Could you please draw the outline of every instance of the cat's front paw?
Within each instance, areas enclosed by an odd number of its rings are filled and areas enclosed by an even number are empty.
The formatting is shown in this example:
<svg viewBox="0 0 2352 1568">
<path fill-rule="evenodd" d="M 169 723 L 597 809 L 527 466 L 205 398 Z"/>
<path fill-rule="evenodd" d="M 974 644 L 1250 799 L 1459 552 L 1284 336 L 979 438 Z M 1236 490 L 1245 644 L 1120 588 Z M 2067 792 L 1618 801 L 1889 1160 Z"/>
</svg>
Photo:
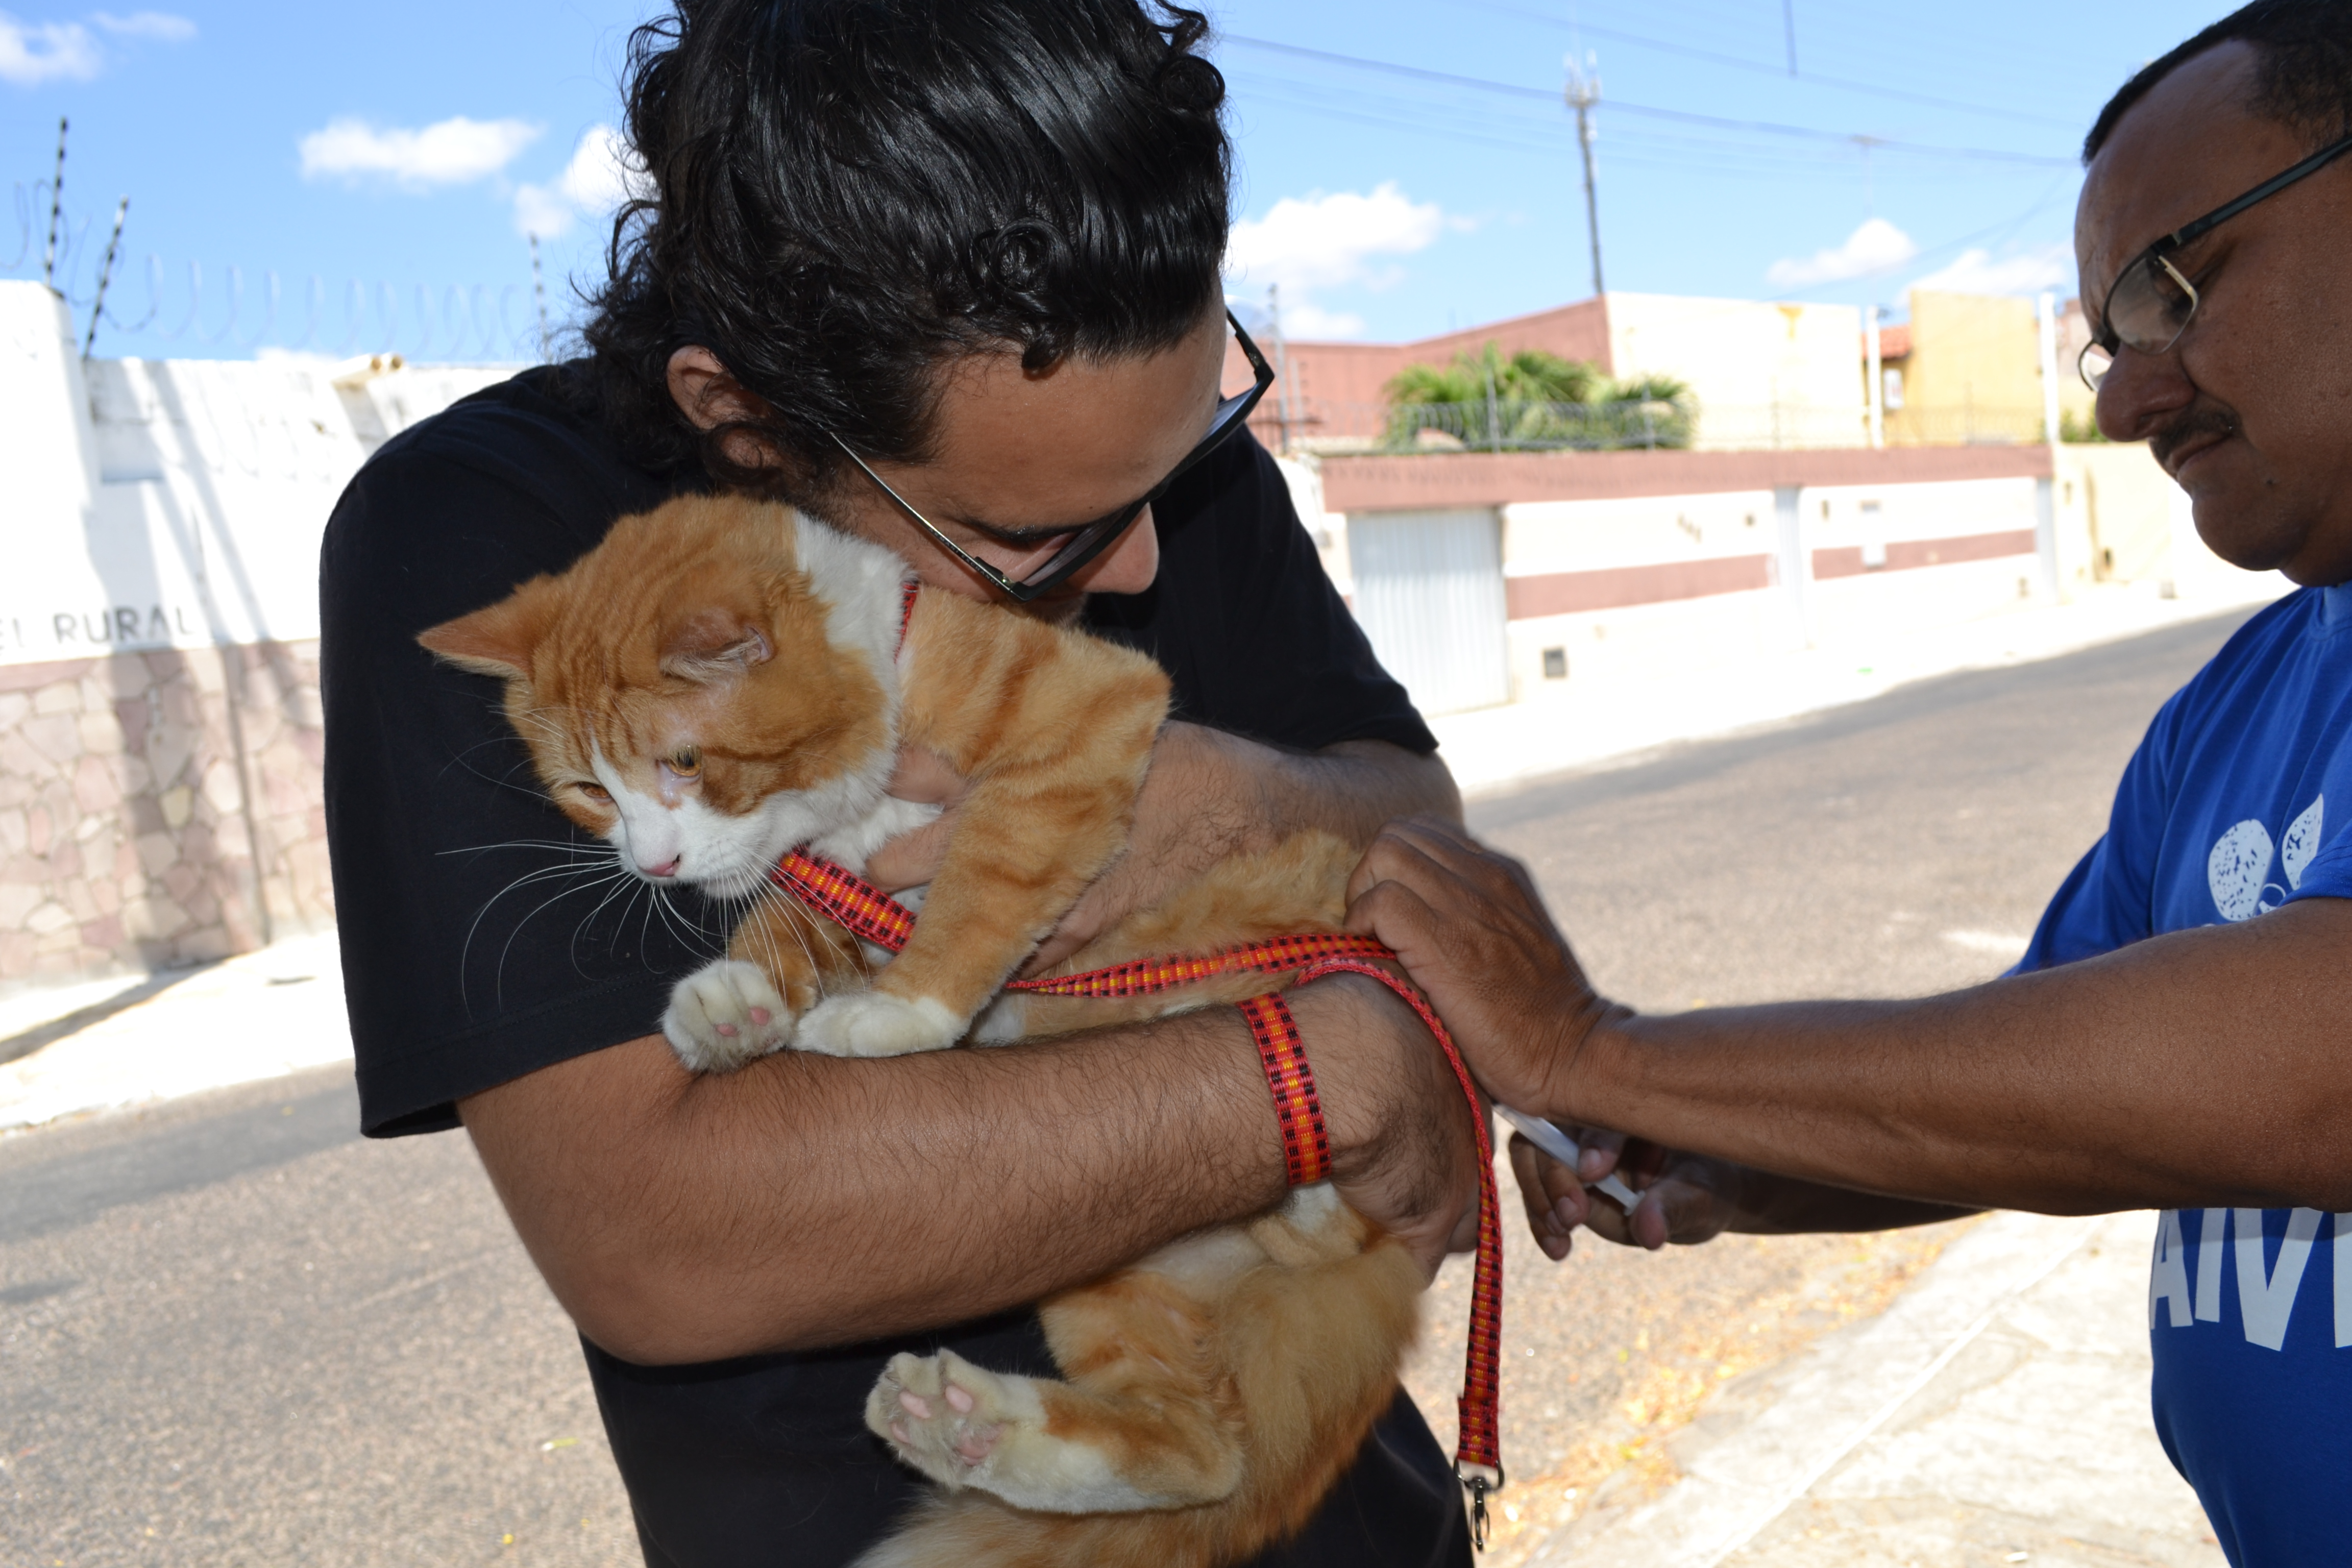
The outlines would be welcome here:
<svg viewBox="0 0 2352 1568">
<path fill-rule="evenodd" d="M 803 1050 L 844 1057 L 877 1058 L 942 1049 L 954 1044 L 963 1034 L 967 1022 L 928 996 L 909 1001 L 886 993 L 870 991 L 834 996 L 822 1002 L 801 1021 L 795 1044 Z"/>
<path fill-rule="evenodd" d="M 662 1021 L 663 1033 L 682 1063 L 692 1072 L 732 1071 L 792 1042 L 794 1024 L 789 1005 L 755 964 L 721 958 L 676 984 Z"/>
</svg>

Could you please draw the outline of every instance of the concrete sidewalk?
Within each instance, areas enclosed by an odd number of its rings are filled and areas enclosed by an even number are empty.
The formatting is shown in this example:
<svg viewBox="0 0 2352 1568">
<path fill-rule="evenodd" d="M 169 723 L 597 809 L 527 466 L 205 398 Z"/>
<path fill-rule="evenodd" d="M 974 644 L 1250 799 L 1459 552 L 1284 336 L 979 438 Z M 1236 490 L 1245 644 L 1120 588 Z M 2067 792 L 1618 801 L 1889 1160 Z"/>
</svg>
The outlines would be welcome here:
<svg viewBox="0 0 2352 1568">
<path fill-rule="evenodd" d="M 335 934 L 330 931 L 282 942 L 268 949 L 204 967 L 19 995 L 0 1004 L 0 1137 L 79 1113 L 128 1107 L 349 1059 L 352 1054 Z M 9 1042 L 30 1044 L 52 1033 L 58 1037 L 10 1061 Z"/>
<path fill-rule="evenodd" d="M 1520 1561 L 1533 1568 L 1960 1568 L 1996 1563 L 2221 1568 L 2225 1561 L 2193 1495 L 2164 1456 L 2149 1423 L 2147 1272 L 2153 1215 L 2135 1213 L 2073 1220 L 2004 1213 L 1985 1220 L 1951 1245 L 1881 1316 L 1826 1334 L 1805 1352 L 1728 1386 L 1666 1447 L 1680 1478 L 1653 1498 L 1641 1496 L 1636 1476 L 1603 1485 L 1581 1516 L 1540 1540 Z"/>
</svg>

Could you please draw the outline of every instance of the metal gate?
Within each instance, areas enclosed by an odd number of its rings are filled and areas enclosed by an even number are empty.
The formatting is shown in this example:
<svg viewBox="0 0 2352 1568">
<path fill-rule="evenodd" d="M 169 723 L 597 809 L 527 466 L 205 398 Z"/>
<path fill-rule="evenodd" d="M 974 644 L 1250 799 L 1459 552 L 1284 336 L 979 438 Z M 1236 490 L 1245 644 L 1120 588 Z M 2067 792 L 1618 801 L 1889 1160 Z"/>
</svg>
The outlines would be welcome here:
<svg viewBox="0 0 2352 1568">
<path fill-rule="evenodd" d="M 1349 516 L 1348 541 L 1354 588 L 1353 609 L 1381 663 L 1405 687 L 1423 714 L 1440 714 L 1499 704 L 1509 700 L 1506 592 L 1501 566 L 1499 518 L 1493 510 L 1454 511 L 1389 512 Z"/>
</svg>

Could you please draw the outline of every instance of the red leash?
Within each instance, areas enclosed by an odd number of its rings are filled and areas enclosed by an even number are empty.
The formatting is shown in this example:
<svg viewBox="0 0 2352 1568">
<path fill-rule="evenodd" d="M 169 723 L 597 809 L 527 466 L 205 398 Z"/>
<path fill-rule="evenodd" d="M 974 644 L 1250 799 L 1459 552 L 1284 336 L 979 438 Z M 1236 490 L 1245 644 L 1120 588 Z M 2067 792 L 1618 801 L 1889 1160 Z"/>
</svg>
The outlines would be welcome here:
<svg viewBox="0 0 2352 1568">
<path fill-rule="evenodd" d="M 1460 1398 L 1456 1471 L 1469 1493 L 1474 1542 L 1483 1550 L 1487 1530 L 1486 1497 L 1504 1487 L 1498 1429 L 1502 1247 L 1491 1139 L 1484 1104 L 1448 1030 L 1416 988 L 1369 960 L 1394 958 L 1392 951 L 1370 939 L 1337 934 L 1307 934 L 1238 945 L 1207 955 L 1135 960 L 1073 975 L 1012 982 L 1006 990 L 1066 996 L 1112 997 L 1152 994 L 1224 973 L 1297 972 L 1297 985 L 1341 972 L 1363 974 L 1382 984 L 1410 1005 L 1433 1034 L 1472 1106 L 1480 1163 L 1480 1212 L 1464 1392 Z M 1257 1042 L 1274 1095 L 1292 1186 L 1323 1180 L 1329 1174 L 1329 1152 L 1312 1074 L 1294 1020 L 1279 995 L 1269 994 L 1239 1005 Z M 795 850 L 788 851 L 770 877 L 774 884 L 855 934 L 895 952 L 903 949 L 914 930 L 915 916 L 902 905 L 837 864 Z"/>
</svg>

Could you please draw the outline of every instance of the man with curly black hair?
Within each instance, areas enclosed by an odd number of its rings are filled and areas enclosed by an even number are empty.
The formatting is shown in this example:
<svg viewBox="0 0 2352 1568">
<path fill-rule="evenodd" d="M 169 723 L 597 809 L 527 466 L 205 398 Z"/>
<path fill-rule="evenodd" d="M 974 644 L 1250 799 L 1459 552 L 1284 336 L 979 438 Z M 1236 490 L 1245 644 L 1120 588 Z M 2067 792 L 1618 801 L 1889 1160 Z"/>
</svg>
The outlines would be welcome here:
<svg viewBox="0 0 2352 1568">
<path fill-rule="evenodd" d="M 1254 1045 L 1230 1008 L 1074 1040 L 866 1062 L 785 1052 L 726 1078 L 686 1074 L 656 1031 L 668 987 L 708 953 L 679 921 L 619 918 L 530 847 L 560 836 L 486 679 L 433 665 L 415 634 L 576 561 L 617 518 L 711 485 L 776 496 L 900 552 L 929 584 L 1085 623 L 1157 657 L 1176 688 L 1129 852 L 1046 944 L 1045 963 L 1216 858 L 1317 824 L 1361 838 L 1399 812 L 1459 810 L 1433 740 L 1326 580 L 1277 470 L 1220 391 L 1230 334 L 1220 289 L 1231 158 L 1200 16 L 1129 0 L 687 0 L 633 40 L 627 127 L 649 188 L 622 214 L 582 360 L 527 373 L 389 442 L 352 484 L 330 525 L 323 566 L 330 837 L 366 1131 L 382 1137 L 466 1126 L 534 1260 L 577 1325 L 649 1565 L 847 1563 L 890 1524 L 916 1487 L 863 1427 L 864 1397 L 890 1353 L 947 1346 L 992 1369 L 1051 1372 L 1031 1303 L 1197 1228 L 1264 1211 L 1284 1193 L 1282 1146 Z M 1343 1192 L 1433 1267 L 1475 1213 L 1475 1152 L 1441 1059 L 1386 992 L 1348 980 L 1312 986 L 1295 1009 L 1314 1052 Z M 1322 1510 L 1267 1563 L 1426 1565 L 1468 1560 L 1461 1497 L 1421 1415 L 1401 1394 Z M 887 847 L 870 869 L 898 886 L 925 880 L 940 852 L 936 833 Z M 944 799 L 955 784 L 918 755 L 902 767 L 900 793 Z"/>
</svg>

